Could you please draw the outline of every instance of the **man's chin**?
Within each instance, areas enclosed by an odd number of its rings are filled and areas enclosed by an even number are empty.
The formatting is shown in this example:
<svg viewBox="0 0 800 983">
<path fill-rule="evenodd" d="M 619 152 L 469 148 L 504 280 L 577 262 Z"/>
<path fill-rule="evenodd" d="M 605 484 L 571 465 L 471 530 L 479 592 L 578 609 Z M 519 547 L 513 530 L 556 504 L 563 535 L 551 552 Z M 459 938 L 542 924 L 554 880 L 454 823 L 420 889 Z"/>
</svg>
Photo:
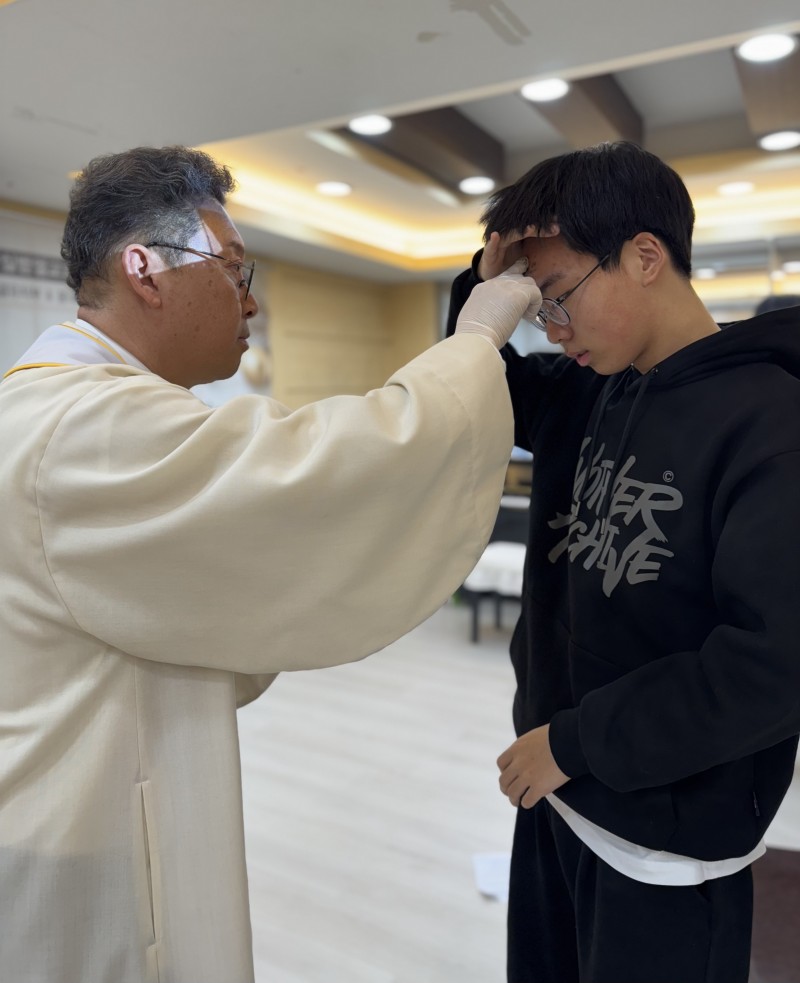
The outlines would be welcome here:
<svg viewBox="0 0 800 983">
<path fill-rule="evenodd" d="M 242 352 L 239 352 L 235 357 L 229 367 L 220 367 L 214 379 L 209 381 L 220 381 L 231 378 L 238 371 L 241 362 Z"/>
<path fill-rule="evenodd" d="M 219 365 L 215 366 L 213 370 L 208 373 L 207 376 L 194 382 L 190 388 L 192 388 L 197 385 L 204 385 L 222 381 L 229 379 L 237 373 L 241 360 L 241 354 L 238 354 L 234 361 L 231 361 L 227 366 Z"/>
</svg>

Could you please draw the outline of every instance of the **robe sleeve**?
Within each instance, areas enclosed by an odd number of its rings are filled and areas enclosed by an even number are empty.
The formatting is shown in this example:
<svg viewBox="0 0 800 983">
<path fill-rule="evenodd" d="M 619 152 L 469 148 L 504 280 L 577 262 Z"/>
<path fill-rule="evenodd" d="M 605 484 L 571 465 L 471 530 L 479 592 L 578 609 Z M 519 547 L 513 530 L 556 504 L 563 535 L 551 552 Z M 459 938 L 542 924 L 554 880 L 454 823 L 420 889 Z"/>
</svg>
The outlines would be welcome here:
<svg viewBox="0 0 800 983">
<path fill-rule="evenodd" d="M 257 674 L 322 667 L 358 660 L 390 643 L 433 613 L 458 587 L 479 558 L 494 524 L 512 444 L 512 418 L 502 361 L 482 337 L 455 336 L 433 347 L 396 373 L 385 386 L 362 397 L 336 396 L 293 411 L 260 395 L 240 397 L 213 411 L 185 390 L 150 375 L 112 377 L 91 387 L 63 416 L 43 452 L 36 487 L 43 546 L 50 576 L 76 628 L 138 658 Z"/>
<path fill-rule="evenodd" d="M 277 674 L 252 674 L 234 673 L 236 705 L 238 709 L 252 702 L 264 693 L 277 678 Z"/>
</svg>

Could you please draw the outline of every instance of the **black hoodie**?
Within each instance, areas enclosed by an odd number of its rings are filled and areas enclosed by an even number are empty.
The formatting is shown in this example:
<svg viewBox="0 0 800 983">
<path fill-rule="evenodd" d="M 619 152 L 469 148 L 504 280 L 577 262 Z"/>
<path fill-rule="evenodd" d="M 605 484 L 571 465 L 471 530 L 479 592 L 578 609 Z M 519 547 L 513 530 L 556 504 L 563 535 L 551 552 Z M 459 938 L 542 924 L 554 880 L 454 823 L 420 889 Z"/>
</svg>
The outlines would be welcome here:
<svg viewBox="0 0 800 983">
<path fill-rule="evenodd" d="M 503 352 L 515 415 L 516 444 L 534 453 L 531 516 L 521 615 L 510 646 L 517 684 L 513 715 L 518 735 L 549 722 L 551 748 L 558 765 L 572 779 L 555 794 L 584 817 L 616 835 L 649 848 L 705 860 L 744 856 L 757 845 L 791 781 L 800 722 L 800 307 L 764 314 L 688 345 L 642 376 L 634 369 L 606 378 L 562 355 L 518 355 L 510 346 Z M 454 283 L 448 332 L 477 278 L 468 270 Z"/>
</svg>

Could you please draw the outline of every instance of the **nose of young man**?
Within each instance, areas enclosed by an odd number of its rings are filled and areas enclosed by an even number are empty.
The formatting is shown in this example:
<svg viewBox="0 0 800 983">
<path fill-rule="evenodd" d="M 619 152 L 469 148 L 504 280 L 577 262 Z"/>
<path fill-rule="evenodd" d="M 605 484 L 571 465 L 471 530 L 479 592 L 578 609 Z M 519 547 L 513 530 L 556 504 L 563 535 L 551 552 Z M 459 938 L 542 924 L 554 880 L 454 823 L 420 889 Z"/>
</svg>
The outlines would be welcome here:
<svg viewBox="0 0 800 983">
<path fill-rule="evenodd" d="M 564 352 L 568 357 L 573 358 L 582 368 L 589 363 L 589 352 L 581 347 L 576 341 L 571 325 L 558 325 L 548 322 L 547 335 L 549 341 L 553 344 L 561 345 Z"/>
<path fill-rule="evenodd" d="M 547 321 L 546 330 L 546 335 L 550 344 L 557 344 L 566 347 L 566 343 L 572 338 L 573 333 L 570 324 L 564 325 L 555 323 L 552 319 Z"/>
</svg>

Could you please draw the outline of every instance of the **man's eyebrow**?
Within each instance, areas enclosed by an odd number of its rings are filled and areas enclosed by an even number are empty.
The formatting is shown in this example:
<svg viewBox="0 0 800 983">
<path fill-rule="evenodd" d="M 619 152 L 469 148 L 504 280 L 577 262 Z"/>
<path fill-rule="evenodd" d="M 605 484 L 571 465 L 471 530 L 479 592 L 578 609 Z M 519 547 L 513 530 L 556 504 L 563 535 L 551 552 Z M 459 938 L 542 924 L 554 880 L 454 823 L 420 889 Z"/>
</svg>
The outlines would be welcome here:
<svg viewBox="0 0 800 983">
<path fill-rule="evenodd" d="M 540 281 L 537 278 L 536 282 L 542 294 L 560 280 L 563 279 L 563 273 L 559 271 L 553 271 L 547 275 L 544 279 Z M 534 272 L 534 280 L 535 278 L 535 270 Z"/>
</svg>

